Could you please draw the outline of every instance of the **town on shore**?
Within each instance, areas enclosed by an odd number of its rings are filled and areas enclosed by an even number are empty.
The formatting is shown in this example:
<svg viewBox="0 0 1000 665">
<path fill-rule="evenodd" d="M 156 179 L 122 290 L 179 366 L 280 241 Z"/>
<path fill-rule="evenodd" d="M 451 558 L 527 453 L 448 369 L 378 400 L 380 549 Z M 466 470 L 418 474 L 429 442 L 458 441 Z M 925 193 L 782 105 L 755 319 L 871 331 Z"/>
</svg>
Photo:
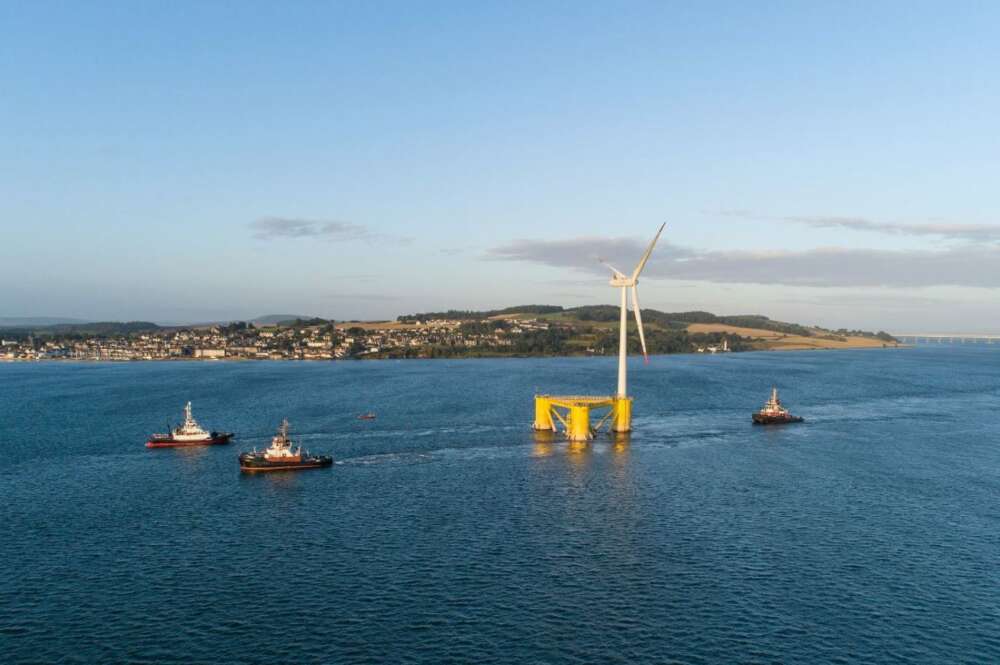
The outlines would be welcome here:
<svg viewBox="0 0 1000 665">
<path fill-rule="evenodd" d="M 484 311 L 453 311 L 400 316 L 393 322 L 339 322 L 317 318 L 299 318 L 270 322 L 238 322 L 190 326 L 162 326 L 147 322 L 72 324 L 0 328 L 0 360 L 68 360 L 89 361 L 184 360 L 328 360 L 354 359 L 586 355 L 615 355 L 618 349 L 618 310 L 610 305 L 572 308 L 539 305 Z M 884 332 L 834 331 L 774 321 L 762 316 L 718 316 L 705 312 L 668 313 L 643 309 L 643 317 L 647 324 L 647 345 L 651 354 L 680 353 L 719 353 L 779 349 L 858 348 L 896 346 L 896 340 Z"/>
</svg>

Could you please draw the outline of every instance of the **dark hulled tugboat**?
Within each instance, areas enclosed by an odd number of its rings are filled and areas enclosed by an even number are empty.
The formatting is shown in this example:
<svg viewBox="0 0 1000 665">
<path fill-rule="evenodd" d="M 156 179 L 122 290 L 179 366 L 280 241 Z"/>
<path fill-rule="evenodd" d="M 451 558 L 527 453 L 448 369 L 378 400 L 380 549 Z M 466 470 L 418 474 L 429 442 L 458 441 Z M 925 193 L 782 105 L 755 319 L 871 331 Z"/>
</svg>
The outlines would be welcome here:
<svg viewBox="0 0 1000 665">
<path fill-rule="evenodd" d="M 229 443 L 234 434 L 226 432 L 206 431 L 199 426 L 192 415 L 191 402 L 188 402 L 185 407 L 185 419 L 184 424 L 173 429 L 168 434 L 152 434 L 146 444 L 146 448 L 179 447 L 224 444 Z"/>
<path fill-rule="evenodd" d="M 781 404 L 776 388 L 772 388 L 771 396 L 768 402 L 758 411 L 752 414 L 752 424 L 759 425 L 786 424 L 804 422 L 802 417 L 794 416 L 785 408 Z"/>
<path fill-rule="evenodd" d="M 270 447 L 263 451 L 244 452 L 239 455 L 239 459 L 241 471 L 248 472 L 294 470 L 328 467 L 334 462 L 331 456 L 319 455 L 311 455 L 307 452 L 303 452 L 300 446 L 293 448 L 291 440 L 288 436 L 289 423 L 284 419 L 277 433 L 272 439 Z"/>
</svg>

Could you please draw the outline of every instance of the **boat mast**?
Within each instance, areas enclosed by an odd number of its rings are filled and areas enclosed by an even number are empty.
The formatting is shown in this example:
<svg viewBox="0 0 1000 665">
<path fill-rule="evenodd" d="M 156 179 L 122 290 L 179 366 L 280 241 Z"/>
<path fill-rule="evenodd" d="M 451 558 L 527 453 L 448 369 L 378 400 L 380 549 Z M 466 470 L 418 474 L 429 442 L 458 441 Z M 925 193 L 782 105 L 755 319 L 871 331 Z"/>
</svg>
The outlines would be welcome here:
<svg viewBox="0 0 1000 665">
<path fill-rule="evenodd" d="M 272 441 L 272 448 L 279 448 L 281 449 L 290 448 L 290 442 L 288 438 L 289 424 L 287 418 L 282 420 L 282 422 L 279 428 L 277 436 L 274 437 Z"/>
</svg>

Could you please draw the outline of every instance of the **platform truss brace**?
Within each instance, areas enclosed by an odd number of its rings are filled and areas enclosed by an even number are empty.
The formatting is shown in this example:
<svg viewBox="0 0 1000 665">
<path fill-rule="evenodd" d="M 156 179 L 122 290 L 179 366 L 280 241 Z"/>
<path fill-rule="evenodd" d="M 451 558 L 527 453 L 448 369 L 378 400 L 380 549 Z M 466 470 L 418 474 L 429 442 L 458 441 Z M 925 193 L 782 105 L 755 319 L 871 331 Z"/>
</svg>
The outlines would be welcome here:
<svg viewBox="0 0 1000 665">
<path fill-rule="evenodd" d="M 571 395 L 573 396 L 535 395 L 535 417 L 533 428 L 540 432 L 561 432 L 571 441 L 587 441 L 593 439 L 595 434 L 606 428 L 609 432 L 619 434 L 626 433 L 631 430 L 632 397 Z M 591 414 L 598 418 L 596 424 L 591 424 Z"/>
</svg>

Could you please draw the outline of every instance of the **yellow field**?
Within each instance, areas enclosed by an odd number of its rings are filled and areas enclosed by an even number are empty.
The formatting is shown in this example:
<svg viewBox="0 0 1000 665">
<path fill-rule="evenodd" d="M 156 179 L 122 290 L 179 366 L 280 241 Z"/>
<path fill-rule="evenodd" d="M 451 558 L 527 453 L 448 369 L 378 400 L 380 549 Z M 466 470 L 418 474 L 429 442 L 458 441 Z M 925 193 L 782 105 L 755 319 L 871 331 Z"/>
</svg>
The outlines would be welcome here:
<svg viewBox="0 0 1000 665">
<path fill-rule="evenodd" d="M 762 349 L 775 350 L 843 349 L 854 348 L 882 348 L 884 344 L 881 340 L 871 338 L 850 336 L 842 337 L 820 330 L 814 330 L 815 336 L 811 337 L 793 335 L 762 329 L 746 328 L 721 324 L 692 324 L 687 327 L 689 333 L 707 333 L 718 332 L 732 334 L 752 339 L 755 346 Z"/>
</svg>

